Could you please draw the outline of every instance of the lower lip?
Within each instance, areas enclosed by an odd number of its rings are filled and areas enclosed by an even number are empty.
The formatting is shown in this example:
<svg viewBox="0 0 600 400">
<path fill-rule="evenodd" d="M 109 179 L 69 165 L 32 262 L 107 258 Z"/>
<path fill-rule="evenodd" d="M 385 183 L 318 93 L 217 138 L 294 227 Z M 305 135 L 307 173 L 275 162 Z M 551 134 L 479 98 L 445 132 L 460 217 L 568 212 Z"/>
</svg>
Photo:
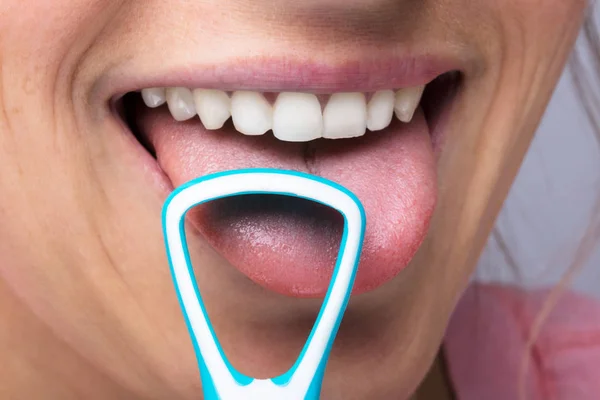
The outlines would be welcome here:
<svg viewBox="0 0 600 400">
<path fill-rule="evenodd" d="M 436 183 L 435 162 L 429 129 L 423 115 L 419 113 L 411 124 L 406 125 L 396 122 L 384 132 L 369 132 L 361 139 L 326 141 L 317 144 L 313 161 L 307 165 L 302 148 L 306 145 L 278 142 L 268 134 L 262 137 L 246 137 L 236 132 L 204 130 L 198 121 L 175 123 L 166 110 L 146 110 L 142 130 L 151 133 L 150 141 L 156 149 L 158 162 L 146 153 L 144 162 L 151 162 L 155 171 L 161 175 L 161 186 L 167 181 L 171 189 L 197 177 L 220 171 L 248 168 L 280 168 L 313 173 L 339 183 L 355 193 L 364 205 L 367 217 L 365 242 L 353 293 L 358 294 L 373 290 L 392 279 L 407 266 L 425 237 L 436 200 Z M 209 204 L 190 213 L 189 221 L 226 260 L 258 285 L 285 295 L 297 297 L 323 297 L 328 287 L 338 249 L 342 225 L 341 220 L 328 209 L 278 201 L 266 206 L 264 199 L 228 200 Z"/>
</svg>

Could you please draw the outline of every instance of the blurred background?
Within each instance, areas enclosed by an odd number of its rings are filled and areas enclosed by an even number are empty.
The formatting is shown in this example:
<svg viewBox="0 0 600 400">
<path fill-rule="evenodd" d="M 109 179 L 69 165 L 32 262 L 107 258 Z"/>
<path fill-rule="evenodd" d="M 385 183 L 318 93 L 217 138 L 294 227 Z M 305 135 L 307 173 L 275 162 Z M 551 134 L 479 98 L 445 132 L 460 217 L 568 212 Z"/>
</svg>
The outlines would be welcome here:
<svg viewBox="0 0 600 400">
<path fill-rule="evenodd" d="M 557 284 L 571 265 L 583 236 L 593 216 L 594 203 L 600 198 L 600 133 L 596 133 L 584 110 L 573 77 L 579 71 L 569 66 L 564 73 L 502 211 L 499 217 L 496 228 L 480 260 L 479 266 L 474 278 L 480 281 L 512 283 L 529 288 L 544 287 Z M 600 240 L 596 240 L 595 249 L 576 276 L 571 286 L 575 289 L 600 298 Z M 578 43 L 584 63 L 592 69 L 593 57 L 582 35 Z M 600 104 L 594 104 L 595 109 L 600 117 Z M 596 20 L 600 21 L 599 7 L 595 12 Z M 583 82 L 599 86 L 599 82 L 587 82 Z"/>
</svg>

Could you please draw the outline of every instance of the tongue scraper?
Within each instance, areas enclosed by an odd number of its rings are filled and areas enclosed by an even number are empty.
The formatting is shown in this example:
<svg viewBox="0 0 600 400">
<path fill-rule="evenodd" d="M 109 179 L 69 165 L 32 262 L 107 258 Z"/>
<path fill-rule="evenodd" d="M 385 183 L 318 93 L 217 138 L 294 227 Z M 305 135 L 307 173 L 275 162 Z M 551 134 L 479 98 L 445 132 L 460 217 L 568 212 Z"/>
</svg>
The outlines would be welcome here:
<svg viewBox="0 0 600 400">
<path fill-rule="evenodd" d="M 202 177 L 185 184 L 174 191 L 164 205 L 162 217 L 164 238 L 173 281 L 195 350 L 203 386 L 205 400 L 318 400 L 326 364 L 353 286 L 364 238 L 366 219 L 362 205 L 355 195 L 340 185 L 312 175 L 289 171 L 266 169 L 251 169 L 225 172 Z M 281 376 L 269 379 L 257 379 L 243 375 L 234 369 L 226 357 L 213 330 L 194 276 L 185 235 L 185 215 L 193 207 L 213 200 L 246 194 L 279 195 L 302 198 L 326 205 L 340 212 L 344 218 L 344 229 L 337 260 L 325 299 L 313 328 L 298 358 L 290 370 Z"/>
</svg>

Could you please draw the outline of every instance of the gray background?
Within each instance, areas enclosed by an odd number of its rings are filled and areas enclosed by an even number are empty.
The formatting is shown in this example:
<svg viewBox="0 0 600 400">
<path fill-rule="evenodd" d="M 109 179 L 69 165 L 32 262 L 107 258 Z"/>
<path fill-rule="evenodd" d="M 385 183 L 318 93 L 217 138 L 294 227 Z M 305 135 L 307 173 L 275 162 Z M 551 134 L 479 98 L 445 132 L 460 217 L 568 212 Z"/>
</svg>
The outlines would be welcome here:
<svg viewBox="0 0 600 400">
<path fill-rule="evenodd" d="M 498 220 L 496 228 L 509 251 L 501 250 L 501 243 L 493 234 L 481 258 L 475 279 L 482 281 L 506 282 L 528 287 L 539 287 L 556 284 L 564 275 L 572 260 L 590 219 L 593 205 L 600 195 L 600 146 L 594 135 L 594 131 L 583 110 L 572 81 L 572 68 L 567 68 L 564 73 Z M 575 278 L 572 287 L 600 298 L 600 241 L 593 255 Z M 594 14 L 600 17 L 600 11 Z"/>
</svg>

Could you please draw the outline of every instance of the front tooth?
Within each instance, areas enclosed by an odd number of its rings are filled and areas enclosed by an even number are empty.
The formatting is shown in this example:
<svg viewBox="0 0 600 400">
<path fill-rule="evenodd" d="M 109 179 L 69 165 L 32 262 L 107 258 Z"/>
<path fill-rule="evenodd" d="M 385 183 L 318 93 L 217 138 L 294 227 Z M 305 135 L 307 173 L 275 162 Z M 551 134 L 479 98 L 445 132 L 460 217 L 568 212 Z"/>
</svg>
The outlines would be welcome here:
<svg viewBox="0 0 600 400">
<path fill-rule="evenodd" d="M 151 108 L 155 108 L 163 105 L 166 101 L 166 93 L 164 88 L 150 88 L 141 90 L 141 95 L 143 100 L 146 105 Z"/>
<path fill-rule="evenodd" d="M 236 130 L 246 135 L 261 135 L 272 129 L 273 119 L 273 108 L 261 93 L 248 91 L 235 91 L 231 98 L 231 113 L 233 122 Z"/>
<path fill-rule="evenodd" d="M 215 90 L 195 89 L 193 93 L 196 106 L 196 110 L 202 123 L 207 130 L 214 130 L 222 128 L 231 115 L 231 100 L 225 91 Z"/>
<path fill-rule="evenodd" d="M 363 93 L 336 93 L 331 96 L 323 112 L 323 118 L 324 124 L 323 137 L 331 139 L 357 137 L 365 134 L 367 122 L 367 115 L 366 98 Z"/>
<path fill-rule="evenodd" d="M 175 87 L 173 88 L 167 88 L 166 93 L 167 105 L 174 119 L 178 121 L 185 121 L 195 116 L 196 114 L 195 106 L 193 96 L 191 90 L 181 87 Z"/>
<path fill-rule="evenodd" d="M 406 123 L 410 123 L 421 100 L 425 88 L 424 84 L 423 86 L 401 89 L 397 91 L 395 99 L 395 113 L 397 118 L 401 121 Z"/>
<path fill-rule="evenodd" d="M 367 128 L 371 131 L 376 131 L 384 129 L 389 126 L 393 118 L 395 101 L 395 93 L 391 90 L 386 90 L 382 91 L 379 91 L 374 94 L 370 100 L 367 107 Z"/>
<path fill-rule="evenodd" d="M 323 119 L 320 102 L 314 94 L 302 93 L 282 93 L 278 95 L 273 108 L 273 130 L 274 136 L 283 141 L 296 142 L 304 142 L 316 139 L 322 137 L 323 127 Z"/>
</svg>

